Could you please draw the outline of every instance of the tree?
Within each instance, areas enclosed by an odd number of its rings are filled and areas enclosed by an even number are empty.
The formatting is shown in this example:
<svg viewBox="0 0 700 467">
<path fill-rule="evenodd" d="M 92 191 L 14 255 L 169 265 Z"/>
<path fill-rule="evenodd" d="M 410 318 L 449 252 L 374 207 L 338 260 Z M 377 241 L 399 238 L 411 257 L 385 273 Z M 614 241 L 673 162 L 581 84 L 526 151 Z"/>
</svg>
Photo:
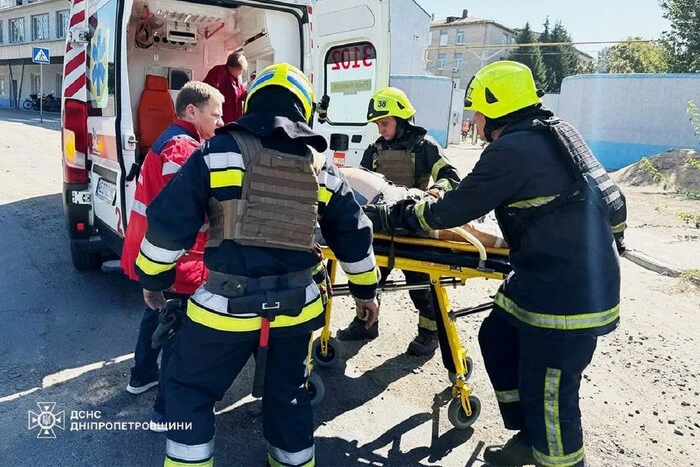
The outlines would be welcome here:
<svg viewBox="0 0 700 467">
<path fill-rule="evenodd" d="M 614 46 L 603 49 L 599 55 L 599 71 L 603 73 L 664 73 L 669 71 L 671 56 L 668 49 L 665 45 L 656 43 L 632 42 L 643 39 L 639 37 L 633 37 Z"/>
<path fill-rule="evenodd" d="M 664 17 L 670 22 L 671 30 L 664 33 L 664 38 L 673 54 L 671 61 L 670 71 L 681 73 L 695 73 L 700 72 L 700 3 L 696 0 L 660 0 L 659 2 L 664 12 Z"/>
<path fill-rule="evenodd" d="M 514 49 L 510 54 L 508 58 L 526 65 L 532 70 L 533 76 L 538 87 L 544 88 L 547 82 L 546 68 L 545 68 L 539 46 L 522 46 Z M 537 42 L 528 22 L 516 37 L 516 43 L 521 44 L 531 44 Z"/>
<path fill-rule="evenodd" d="M 559 92 L 561 87 L 562 80 L 566 77 L 579 73 L 581 70 L 581 66 L 577 50 L 571 45 L 558 45 L 543 48 L 543 59 L 546 67 L 547 79 L 547 83 L 545 87 L 545 92 Z M 544 31 L 540 38 L 540 43 L 554 43 L 571 42 L 572 38 L 561 22 L 557 21 L 552 31 L 549 30 L 550 26 L 548 17 L 544 24 Z"/>
</svg>

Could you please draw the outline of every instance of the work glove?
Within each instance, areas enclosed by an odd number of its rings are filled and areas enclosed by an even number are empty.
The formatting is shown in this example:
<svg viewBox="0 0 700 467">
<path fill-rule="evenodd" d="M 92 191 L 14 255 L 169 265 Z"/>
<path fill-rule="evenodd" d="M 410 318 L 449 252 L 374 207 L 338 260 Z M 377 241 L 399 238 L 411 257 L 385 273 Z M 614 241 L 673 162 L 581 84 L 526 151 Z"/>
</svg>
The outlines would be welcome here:
<svg viewBox="0 0 700 467">
<path fill-rule="evenodd" d="M 421 229 L 413 210 L 416 202 L 412 199 L 405 199 L 392 204 L 368 205 L 363 208 L 373 224 L 375 231 L 382 231 L 392 233 L 399 231 L 416 231 Z"/>
<path fill-rule="evenodd" d="M 159 310 L 159 324 L 152 336 L 152 348 L 157 349 L 163 345 L 176 334 L 182 325 L 185 313 L 182 301 L 178 299 L 171 299 L 166 302 L 165 307 Z"/>
<path fill-rule="evenodd" d="M 619 255 L 622 256 L 626 251 L 626 247 L 624 239 L 624 233 L 614 233 L 615 244 Z"/>
</svg>

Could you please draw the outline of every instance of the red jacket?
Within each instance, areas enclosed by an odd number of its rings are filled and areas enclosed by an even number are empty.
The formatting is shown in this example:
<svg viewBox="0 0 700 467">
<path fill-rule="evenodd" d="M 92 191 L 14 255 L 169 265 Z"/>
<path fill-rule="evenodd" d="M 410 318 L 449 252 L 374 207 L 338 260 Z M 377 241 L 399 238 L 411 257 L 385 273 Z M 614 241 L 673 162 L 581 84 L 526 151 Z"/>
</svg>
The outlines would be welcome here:
<svg viewBox="0 0 700 467">
<path fill-rule="evenodd" d="M 200 144 L 200 137 L 192 124 L 176 119 L 155 142 L 145 157 L 138 180 L 133 204 L 125 236 L 120 265 L 127 276 L 133 280 L 138 281 L 134 263 L 139 253 L 141 244 L 147 230 L 146 208 Z M 201 230 L 193 247 L 179 259 L 176 265 L 176 279 L 170 291 L 182 294 L 192 294 L 206 279 L 208 273 L 203 260 L 207 233 Z"/>
<path fill-rule="evenodd" d="M 241 117 L 243 113 L 243 105 L 247 92 L 240 78 L 234 78 L 228 70 L 226 65 L 217 65 L 209 71 L 203 81 L 219 90 L 223 94 L 225 101 L 223 104 L 223 120 L 224 124 L 230 123 Z"/>
</svg>

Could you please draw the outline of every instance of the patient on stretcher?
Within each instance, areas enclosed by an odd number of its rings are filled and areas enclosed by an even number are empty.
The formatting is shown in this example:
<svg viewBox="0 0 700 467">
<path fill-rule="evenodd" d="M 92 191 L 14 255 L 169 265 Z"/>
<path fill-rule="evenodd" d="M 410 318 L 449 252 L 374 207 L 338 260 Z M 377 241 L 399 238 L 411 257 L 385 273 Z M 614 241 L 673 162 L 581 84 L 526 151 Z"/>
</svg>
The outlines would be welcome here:
<svg viewBox="0 0 700 467">
<path fill-rule="evenodd" d="M 383 175 L 361 168 L 340 167 L 354 193 L 355 197 L 359 204 L 363 206 L 368 205 L 392 204 L 403 199 L 414 199 L 418 201 L 429 195 L 419 189 L 396 185 L 387 180 Z M 482 218 L 468 223 L 462 226 L 463 229 L 472 234 L 486 247 L 508 248 L 493 213 L 490 213 Z M 462 237 L 447 230 L 431 230 L 426 234 L 430 238 L 463 242 L 466 241 Z M 416 235 L 426 235 L 423 233 L 416 233 Z"/>
</svg>

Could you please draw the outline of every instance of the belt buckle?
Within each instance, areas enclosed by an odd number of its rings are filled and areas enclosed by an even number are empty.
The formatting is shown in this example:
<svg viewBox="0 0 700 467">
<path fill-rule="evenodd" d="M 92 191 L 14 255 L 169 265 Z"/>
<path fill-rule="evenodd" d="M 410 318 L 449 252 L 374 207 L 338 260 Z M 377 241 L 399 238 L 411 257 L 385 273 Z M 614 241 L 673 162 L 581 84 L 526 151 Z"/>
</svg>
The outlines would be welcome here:
<svg viewBox="0 0 700 467">
<path fill-rule="evenodd" d="M 273 310 L 280 309 L 280 302 L 278 301 L 273 304 L 275 305 L 271 305 L 266 302 L 262 304 L 262 310 Z"/>
</svg>

